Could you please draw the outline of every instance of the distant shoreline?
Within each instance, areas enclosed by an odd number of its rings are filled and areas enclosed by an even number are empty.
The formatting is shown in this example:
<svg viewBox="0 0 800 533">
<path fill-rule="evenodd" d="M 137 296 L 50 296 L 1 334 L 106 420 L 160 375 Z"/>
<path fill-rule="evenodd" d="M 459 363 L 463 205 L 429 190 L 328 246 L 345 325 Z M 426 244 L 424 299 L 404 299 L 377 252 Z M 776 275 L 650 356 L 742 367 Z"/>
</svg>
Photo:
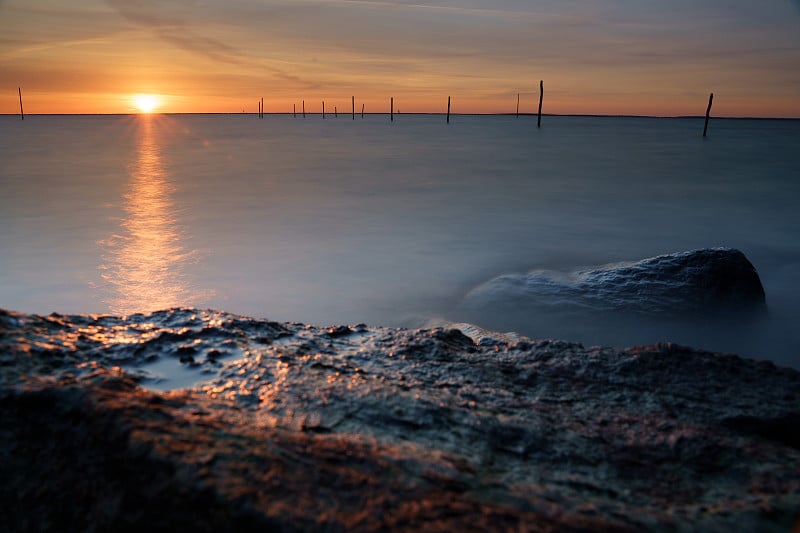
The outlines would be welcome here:
<svg viewBox="0 0 800 533">
<path fill-rule="evenodd" d="M 678 119 L 703 119 L 704 115 L 685 115 L 671 116 L 649 115 L 626 115 L 582 114 L 547 114 L 543 113 L 542 117 L 607 118 Z M 105 117 L 124 116 L 138 116 L 144 113 L 26 113 L 25 116 L 101 116 Z M 258 115 L 258 112 L 208 112 L 168 113 L 152 113 L 148 115 L 183 116 L 212 115 L 226 116 Z M 723 117 L 711 115 L 713 120 L 721 120 L 800 121 L 800 117 L 753 117 L 749 116 Z M 450 116 L 473 117 L 516 117 L 517 113 L 451 113 Z M 447 116 L 442 112 L 405 112 L 401 113 L 395 112 L 394 115 L 410 116 Z M 291 112 L 283 112 L 265 113 L 265 116 L 295 116 Z M 375 116 L 390 116 L 388 112 L 368 112 L 364 115 Z M 519 117 L 536 117 L 537 113 L 519 112 Z M 12 117 L 19 116 L 19 113 L 0 113 L 0 117 Z M 315 116 L 322 116 L 321 112 L 307 112 L 306 115 Z M 343 118 L 351 113 L 343 113 Z M 332 114 L 326 113 L 326 117 Z"/>
</svg>

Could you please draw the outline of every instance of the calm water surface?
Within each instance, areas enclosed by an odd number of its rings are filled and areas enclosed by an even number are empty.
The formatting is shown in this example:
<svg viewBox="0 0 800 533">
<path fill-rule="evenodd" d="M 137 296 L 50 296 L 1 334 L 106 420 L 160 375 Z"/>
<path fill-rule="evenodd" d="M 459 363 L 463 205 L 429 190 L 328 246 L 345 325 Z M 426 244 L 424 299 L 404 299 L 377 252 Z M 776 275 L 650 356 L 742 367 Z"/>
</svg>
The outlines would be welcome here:
<svg viewBox="0 0 800 533">
<path fill-rule="evenodd" d="M 251 115 L 59 116 L 0 117 L 0 307 L 34 313 L 128 313 L 178 306 L 203 306 L 282 321 L 420 326 L 430 319 L 472 320 L 492 328 L 517 330 L 529 335 L 622 346 L 665 339 L 771 359 L 800 367 L 800 330 L 793 325 L 800 308 L 800 121 L 714 120 L 705 140 L 700 119 L 546 117 L 540 131 L 531 118 L 455 116 L 448 127 L 439 116 L 368 116 L 364 119 L 274 116 L 260 120 Z M 608 325 L 590 317 L 569 320 L 547 313 L 512 317 L 462 316 L 457 307 L 465 292 L 498 275 L 535 269 L 573 269 L 710 246 L 740 248 L 754 263 L 764 282 L 771 314 L 769 323 L 752 327 L 632 323 Z"/>
</svg>

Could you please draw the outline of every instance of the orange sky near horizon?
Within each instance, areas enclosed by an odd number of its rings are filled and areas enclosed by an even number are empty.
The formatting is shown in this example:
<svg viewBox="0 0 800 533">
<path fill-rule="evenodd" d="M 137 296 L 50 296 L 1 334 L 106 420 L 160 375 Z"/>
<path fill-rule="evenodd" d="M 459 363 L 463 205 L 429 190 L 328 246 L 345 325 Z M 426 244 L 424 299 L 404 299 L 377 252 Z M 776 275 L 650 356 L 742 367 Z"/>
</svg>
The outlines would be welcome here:
<svg viewBox="0 0 800 533">
<path fill-rule="evenodd" d="M 539 79 L 545 79 L 545 113 L 678 116 L 704 114 L 709 92 L 715 92 L 714 116 L 800 117 L 800 4 L 793 0 L 773 0 L 758 5 L 742 0 L 709 0 L 701 6 L 690 0 L 610 0 L 606 2 L 541 0 L 261 0 L 139 0 L 85 0 L 77 4 L 51 0 L 0 0 L 0 114 L 19 113 L 18 87 L 22 87 L 25 114 L 74 113 L 135 113 L 134 94 L 159 95 L 158 112 L 256 113 L 258 98 L 264 97 L 266 113 L 290 112 L 305 99 L 307 112 L 319 112 L 324 99 L 328 110 L 351 111 L 351 95 L 370 112 L 388 112 L 390 95 L 400 112 L 444 112 L 450 95 L 453 113 L 514 113 L 519 92 L 522 112 L 536 112 Z"/>
</svg>

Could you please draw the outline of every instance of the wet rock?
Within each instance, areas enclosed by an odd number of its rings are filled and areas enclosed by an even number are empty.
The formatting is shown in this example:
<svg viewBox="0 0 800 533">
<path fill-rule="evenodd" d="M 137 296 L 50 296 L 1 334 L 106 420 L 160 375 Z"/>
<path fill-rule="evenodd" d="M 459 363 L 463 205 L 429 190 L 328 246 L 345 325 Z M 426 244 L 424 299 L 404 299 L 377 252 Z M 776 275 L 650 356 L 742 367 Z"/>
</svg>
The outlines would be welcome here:
<svg viewBox="0 0 800 533">
<path fill-rule="evenodd" d="M 351 328 L 347 326 L 339 325 L 340 326 L 329 327 L 326 333 L 329 337 L 334 338 L 346 336 L 351 334 L 355 332 Z"/>
<path fill-rule="evenodd" d="M 622 312 L 646 315 L 681 317 L 690 316 L 725 316 L 743 313 L 748 316 L 758 316 L 767 310 L 764 290 L 755 268 L 741 251 L 725 248 L 712 248 L 658 256 L 633 263 L 617 264 L 591 269 L 571 272 L 533 271 L 526 274 L 507 274 L 489 281 L 471 291 L 464 300 L 464 308 L 486 311 L 495 308 L 499 310 L 526 308 L 541 310 L 551 308 L 580 312 Z"/>
<path fill-rule="evenodd" d="M 178 310 L 128 319 L 78 316 L 40 317 L 0 311 L 0 351 L 16 362 L 0 365 L 0 480 L 0 507 L 11 510 L 8 528 L 20 530 L 190 527 L 200 531 L 263 528 L 314 530 L 664 530 L 790 530 L 797 525 L 800 506 L 800 450 L 796 428 L 800 426 L 800 373 L 773 364 L 666 343 L 619 350 L 500 334 L 463 324 L 416 330 L 359 326 L 340 329 L 271 323 L 210 311 Z M 138 346 L 154 341 L 162 352 L 174 355 L 181 346 L 193 346 L 209 374 L 192 389 L 169 392 L 148 391 L 137 377 Z M 215 365 L 204 362 L 223 349 L 233 357 Z M 134 361 L 124 371 L 118 361 Z"/>
</svg>

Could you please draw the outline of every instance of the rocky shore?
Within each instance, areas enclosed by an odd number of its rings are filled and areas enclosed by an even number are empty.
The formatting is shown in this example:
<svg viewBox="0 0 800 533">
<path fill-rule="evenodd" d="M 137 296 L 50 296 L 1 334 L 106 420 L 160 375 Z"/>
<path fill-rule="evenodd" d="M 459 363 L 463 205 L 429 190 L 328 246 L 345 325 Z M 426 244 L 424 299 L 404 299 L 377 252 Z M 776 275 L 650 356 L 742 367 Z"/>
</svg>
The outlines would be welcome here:
<svg viewBox="0 0 800 533">
<path fill-rule="evenodd" d="M 134 528 L 154 530 L 240 531 L 257 527 L 279 530 L 551 530 L 788 531 L 800 524 L 800 373 L 770 363 L 665 344 L 617 350 L 497 334 L 464 324 L 420 331 L 348 325 L 328 328 L 252 319 L 214 311 L 180 309 L 130 317 L 52 315 L 45 317 L 0 311 L 0 480 L 0 505 L 4 510 L 4 527 L 17 531 L 62 530 L 105 531 Z M 191 375 L 197 385 L 172 392 L 156 371 Z"/>
</svg>

